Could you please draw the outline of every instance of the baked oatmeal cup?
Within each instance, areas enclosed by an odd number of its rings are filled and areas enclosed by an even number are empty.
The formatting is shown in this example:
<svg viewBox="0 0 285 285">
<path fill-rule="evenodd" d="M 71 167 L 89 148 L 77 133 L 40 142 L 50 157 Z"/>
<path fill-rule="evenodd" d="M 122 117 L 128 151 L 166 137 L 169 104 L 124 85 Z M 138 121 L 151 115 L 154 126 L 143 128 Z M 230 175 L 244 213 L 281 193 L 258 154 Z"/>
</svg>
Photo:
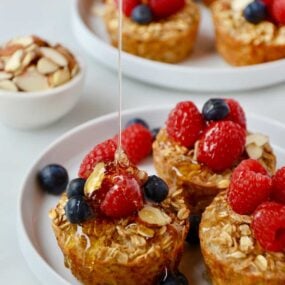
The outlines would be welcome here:
<svg viewBox="0 0 285 285">
<path fill-rule="evenodd" d="M 211 278 L 214 285 L 237 285 L 241 284 L 252 285 L 258 284 L 263 285 L 278 285 L 285 284 L 285 243 L 281 236 L 282 230 L 284 233 L 285 221 L 285 206 L 274 202 L 266 202 L 267 196 L 256 203 L 254 207 L 250 205 L 260 191 L 260 186 L 253 185 L 260 177 L 256 180 L 245 175 L 241 178 L 249 183 L 243 183 L 241 188 L 237 189 L 234 197 L 225 191 L 221 192 L 206 209 L 202 216 L 200 227 L 200 243 L 203 256 Z M 255 192 L 254 196 L 248 193 L 247 197 L 242 193 L 244 190 L 243 186 L 253 184 L 250 191 Z M 228 191 L 232 191 L 230 186 Z M 238 197 L 241 193 L 242 197 Z"/>
<path fill-rule="evenodd" d="M 169 133 L 169 123 L 171 115 L 169 115 L 165 128 L 162 128 L 158 134 L 153 144 L 153 157 L 155 169 L 160 177 L 164 179 L 167 183 L 175 188 L 184 190 L 185 199 L 191 210 L 191 214 L 195 214 L 200 215 L 218 193 L 226 189 L 230 182 L 230 178 L 233 170 L 239 162 L 250 157 L 258 159 L 271 174 L 275 173 L 276 159 L 267 137 L 261 134 L 247 133 L 246 135 L 241 133 L 234 135 L 243 137 L 240 150 L 225 168 L 217 169 L 213 168 L 213 164 L 209 165 L 205 159 L 199 158 L 199 153 L 203 147 L 207 142 L 199 133 L 196 137 L 190 147 L 183 145 L 171 135 Z M 217 129 L 216 133 L 221 137 L 220 147 L 231 148 L 230 138 L 223 138 L 221 132 Z M 226 160 L 225 156 L 231 156 L 227 149 L 223 150 L 224 154 L 220 153 L 221 160 Z M 205 129 L 207 134 L 214 130 L 215 126 L 210 130 Z M 215 141 L 211 142 L 209 148 L 213 148 Z M 212 154 L 214 157 L 219 150 L 214 150 Z M 179 107 L 176 107 L 172 112 L 179 111 Z M 199 111 L 191 110 L 192 114 Z M 194 132 L 189 128 L 188 133 Z M 236 132 L 233 130 L 227 131 L 225 132 Z M 229 99 L 236 104 L 238 102 Z M 188 121 L 188 125 L 191 125 L 191 121 Z M 219 124 L 225 124 L 223 123 L 216 122 Z M 235 129 L 235 126 L 230 127 Z"/>
<path fill-rule="evenodd" d="M 174 63 L 182 61 L 190 55 L 193 49 L 196 39 L 200 18 L 200 13 L 197 5 L 191 0 L 182 0 L 181 8 L 174 10 L 174 13 L 162 11 L 161 15 L 157 16 L 149 9 L 150 14 L 149 19 L 142 19 L 146 22 L 141 23 L 137 16 L 130 15 L 130 12 L 126 12 L 123 18 L 122 37 L 122 45 L 123 50 L 129 53 L 152 60 L 170 63 Z M 103 18 L 113 46 L 118 47 L 118 9 L 114 0 L 107 0 L 105 3 L 105 9 Z M 151 5 L 142 4 L 137 6 L 144 6 L 145 9 Z M 181 2 L 180 0 L 176 2 Z"/>
<path fill-rule="evenodd" d="M 216 47 L 218 51 L 227 62 L 235 66 L 241 66 L 250 65 L 273 61 L 284 58 L 285 56 L 285 21 L 281 19 L 274 19 L 274 14 L 270 15 L 273 10 L 265 5 L 262 1 L 218 0 L 211 6 L 216 35 Z"/>
<path fill-rule="evenodd" d="M 149 176 L 143 171 L 139 170 L 124 157 L 121 161 L 107 163 L 101 162 L 95 165 L 93 171 L 85 183 L 83 198 L 67 197 L 68 193 L 62 195 L 56 207 L 50 211 L 50 217 L 52 221 L 52 226 L 59 246 L 63 253 L 66 267 L 70 269 L 75 277 L 84 284 L 91 285 L 115 284 L 120 285 L 151 284 L 155 285 L 160 279 L 164 271 L 176 272 L 182 255 L 184 243 L 189 227 L 188 219 L 189 211 L 186 207 L 182 194 L 182 190 L 178 190 L 168 193 L 168 187 L 162 180 L 155 176 Z M 85 221 L 79 221 L 78 217 L 74 217 L 74 211 L 72 207 L 73 199 L 79 199 L 93 213 Z"/>
</svg>

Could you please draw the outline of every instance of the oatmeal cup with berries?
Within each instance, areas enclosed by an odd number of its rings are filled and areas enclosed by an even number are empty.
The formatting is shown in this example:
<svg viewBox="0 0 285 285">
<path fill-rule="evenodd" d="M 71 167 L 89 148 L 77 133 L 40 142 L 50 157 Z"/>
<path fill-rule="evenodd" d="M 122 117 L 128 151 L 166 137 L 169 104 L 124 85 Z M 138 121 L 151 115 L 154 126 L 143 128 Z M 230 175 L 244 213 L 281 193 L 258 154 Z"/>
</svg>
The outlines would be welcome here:
<svg viewBox="0 0 285 285">
<path fill-rule="evenodd" d="M 249 158 L 258 159 L 262 164 L 271 174 L 275 172 L 276 159 L 272 149 L 270 146 L 268 137 L 264 135 L 247 131 L 245 114 L 242 108 L 238 102 L 232 99 L 211 99 L 204 104 L 202 114 L 192 101 L 187 101 L 178 103 L 175 108 L 171 111 L 166 122 L 166 126 L 160 130 L 153 144 L 153 155 L 154 165 L 158 175 L 164 179 L 170 186 L 178 189 L 182 188 L 187 202 L 191 209 L 191 213 L 200 215 L 218 193 L 226 189 L 229 185 L 232 172 L 238 163 L 243 160 Z"/>
<path fill-rule="evenodd" d="M 175 63 L 183 60 L 191 54 L 195 43 L 200 19 L 200 15 L 198 7 L 192 0 L 151 0 L 147 1 L 133 0 L 122 0 L 123 12 L 122 37 L 122 47 L 124 51 L 142 57 L 153 60 L 171 63 Z M 105 9 L 103 18 L 113 46 L 118 46 L 118 0 L 106 0 L 105 5 Z"/>
<path fill-rule="evenodd" d="M 234 170 L 228 190 L 220 193 L 206 209 L 203 214 L 200 226 L 200 243 L 205 262 L 211 277 L 213 285 L 237 285 L 241 284 L 254 285 L 281 285 L 285 284 L 285 169 L 284 167 L 277 171 L 275 175 L 271 177 L 265 168 L 256 160 L 249 159 L 244 161 Z"/>
<path fill-rule="evenodd" d="M 75 179 L 70 182 L 66 192 L 62 195 L 57 205 L 50 212 L 50 216 L 54 233 L 64 256 L 65 264 L 72 272 L 74 276 L 84 284 L 93 285 L 107 284 L 128 285 L 140 284 L 145 285 L 168 284 L 169 280 L 175 282 L 170 284 L 181 284 L 179 280 L 187 280 L 177 269 L 182 255 L 184 243 L 189 227 L 189 212 L 183 199 L 182 190 L 170 191 L 167 184 L 161 179 L 154 175 L 150 176 L 145 172 L 137 168 L 132 162 L 137 162 L 145 157 L 151 150 L 152 137 L 150 131 L 140 124 L 135 123 L 126 128 L 122 133 L 122 149 L 118 149 L 118 141 L 116 136 L 95 146 L 93 150 L 83 159 L 79 171 L 79 178 Z"/>
<path fill-rule="evenodd" d="M 282 0 L 217 0 L 212 6 L 212 12 L 216 34 L 216 46 L 218 51 L 227 62 L 233 65 L 238 66 L 257 64 L 285 58 L 285 2 Z"/>
</svg>

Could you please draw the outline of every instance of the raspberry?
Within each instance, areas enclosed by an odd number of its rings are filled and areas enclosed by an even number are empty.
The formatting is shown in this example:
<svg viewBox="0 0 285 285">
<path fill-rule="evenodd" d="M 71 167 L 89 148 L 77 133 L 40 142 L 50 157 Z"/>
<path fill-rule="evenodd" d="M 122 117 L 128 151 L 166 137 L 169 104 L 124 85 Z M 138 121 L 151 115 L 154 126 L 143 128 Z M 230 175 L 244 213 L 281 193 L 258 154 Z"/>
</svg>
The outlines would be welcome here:
<svg viewBox="0 0 285 285">
<path fill-rule="evenodd" d="M 143 207 L 143 200 L 141 190 L 139 185 L 136 179 L 132 177 L 126 175 L 114 176 L 113 183 L 114 183 L 106 195 L 105 198 L 101 204 L 100 209 L 106 216 L 114 218 L 122 218 L 130 215 L 135 212 L 139 210 Z"/>
<path fill-rule="evenodd" d="M 152 135 L 150 131 L 146 128 L 140 124 L 136 123 L 131 125 L 124 130 L 122 132 L 122 147 L 129 159 L 133 164 L 135 164 L 139 163 L 139 162 L 150 154 L 152 149 Z M 114 140 L 117 144 L 118 140 L 118 136 L 117 135 L 114 139 Z"/>
<path fill-rule="evenodd" d="M 92 172 L 95 166 L 98 162 L 106 162 L 114 160 L 114 155 L 117 147 L 116 143 L 112 140 L 108 140 L 95 146 L 91 152 L 86 155 L 81 164 L 78 175 L 81 178 L 87 179 Z"/>
<path fill-rule="evenodd" d="M 238 102 L 233 99 L 224 99 L 228 105 L 230 109 L 230 112 L 227 117 L 222 120 L 227 120 L 232 121 L 238 124 L 244 128 L 245 130 L 246 128 L 246 118 L 245 113 L 243 109 Z"/>
<path fill-rule="evenodd" d="M 218 121 L 220 122 L 213 123 L 209 126 L 202 136 L 200 141 L 198 145 L 198 154 L 197 158 L 200 163 L 203 163 L 213 170 L 219 172 L 231 167 L 241 155 L 243 153 L 245 145 L 245 130 L 235 123 L 231 121 Z"/>
<path fill-rule="evenodd" d="M 151 9 L 156 17 L 161 18 L 165 18 L 170 16 L 176 13 L 182 9 L 185 5 L 186 4 L 185 0 L 150 0 L 149 3 Z"/>
<path fill-rule="evenodd" d="M 280 169 L 279 169 L 273 177 L 272 180 L 272 193 L 271 193 L 273 200 L 285 204 L 285 167 L 284 167 Z"/>
<path fill-rule="evenodd" d="M 272 10 L 271 8 L 272 15 L 274 19 L 277 23 L 281 25 L 285 25 L 285 1 L 283 0 L 274 0 L 273 4 L 272 5 Z"/>
<path fill-rule="evenodd" d="M 182 145 L 189 148 L 193 147 L 195 143 L 199 137 L 201 132 L 204 128 L 205 123 L 201 114 L 195 105 L 195 104 L 190 101 L 183 102 L 179 102 L 176 106 L 171 112 L 166 123 L 166 128 L 169 136 L 176 141 Z"/>
<path fill-rule="evenodd" d="M 228 192 L 228 201 L 232 209 L 239 214 L 250 214 L 254 212 L 258 205 L 268 200 L 270 194 L 270 190 L 272 183 L 271 179 L 261 164 L 258 166 L 259 162 L 254 163 L 253 160 L 246 160 L 239 165 L 233 172 L 231 181 Z"/>
<path fill-rule="evenodd" d="M 252 228 L 254 233 L 254 235 L 257 240 L 264 249 L 268 251 L 281 251 L 285 249 L 285 206 L 274 202 L 266 202 L 259 206 L 256 210 L 253 216 Z"/>
<path fill-rule="evenodd" d="M 260 173 L 264 175 L 268 175 L 268 174 L 267 170 L 263 167 L 259 161 L 252 159 L 246 159 L 248 160 L 243 160 L 235 169 L 232 175 L 232 177 L 234 177 L 240 173 L 238 172 L 245 171 L 252 171 L 256 173 Z"/>
<path fill-rule="evenodd" d="M 132 12 L 134 8 L 140 4 L 140 1 L 138 0 L 122 0 L 122 4 L 123 14 L 124 12 L 125 16 L 130 17 Z M 118 8 L 118 0 L 115 0 L 115 2 Z"/>
</svg>

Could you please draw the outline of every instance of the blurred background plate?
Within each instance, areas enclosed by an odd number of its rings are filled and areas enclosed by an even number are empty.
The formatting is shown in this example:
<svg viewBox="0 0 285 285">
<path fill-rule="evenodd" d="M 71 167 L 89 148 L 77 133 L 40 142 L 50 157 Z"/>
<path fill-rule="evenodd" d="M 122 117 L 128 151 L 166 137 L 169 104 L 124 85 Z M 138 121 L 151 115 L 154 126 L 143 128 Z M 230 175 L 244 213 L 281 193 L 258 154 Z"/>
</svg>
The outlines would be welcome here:
<svg viewBox="0 0 285 285">
<path fill-rule="evenodd" d="M 36 180 L 36 176 L 39 170 L 46 165 L 52 163 L 58 163 L 66 167 L 71 179 L 77 176 L 77 172 L 82 158 L 98 143 L 110 137 L 117 133 L 117 125 L 118 119 L 117 114 L 112 114 L 94 120 L 84 124 L 72 130 L 60 138 L 44 151 L 28 172 L 20 192 L 17 217 L 17 227 L 20 246 L 23 254 L 30 268 L 43 284 L 51 285 L 57 285 L 80 284 L 72 275 L 69 270 L 65 267 L 62 253 L 57 244 L 56 239 L 52 231 L 51 222 L 48 216 L 48 211 L 55 206 L 59 198 L 54 196 L 43 193 L 38 187 Z M 280 123 L 256 116 L 250 115 L 248 118 L 249 129 L 269 135 L 271 144 L 279 160 L 284 166 L 285 156 L 285 126 Z M 208 285 L 205 272 L 205 267 L 198 247 L 194 248 L 187 246 L 181 264 L 180 269 L 187 277 L 190 285 Z M 151 108 L 129 110 L 123 113 L 123 126 L 131 118 L 138 117 L 142 118 L 148 122 L 151 128 L 163 126 L 171 107 Z M 150 175 L 155 173 L 153 166 L 151 156 L 138 166 L 147 171 Z"/>
<path fill-rule="evenodd" d="M 202 17 L 202 21 L 197 43 L 193 55 L 186 60 L 178 64 L 167 64 L 149 60 L 125 53 L 123 55 L 123 73 L 127 76 L 147 83 L 175 89 L 185 90 L 206 91 L 212 92 L 219 91 L 231 91 L 248 90 L 272 85 L 285 81 L 285 77 L 281 70 L 285 70 L 285 60 L 281 60 L 247 67 L 233 67 L 228 65 L 217 53 L 214 46 L 214 35 L 213 26 L 209 9 L 201 5 Z M 104 24 L 100 16 L 95 16 L 93 4 L 96 3 L 99 9 L 103 2 L 99 0 L 73 0 L 72 11 L 72 20 L 74 33 L 81 45 L 90 56 L 116 71 L 117 69 L 117 50 L 110 45 L 107 33 L 105 29 Z"/>
</svg>

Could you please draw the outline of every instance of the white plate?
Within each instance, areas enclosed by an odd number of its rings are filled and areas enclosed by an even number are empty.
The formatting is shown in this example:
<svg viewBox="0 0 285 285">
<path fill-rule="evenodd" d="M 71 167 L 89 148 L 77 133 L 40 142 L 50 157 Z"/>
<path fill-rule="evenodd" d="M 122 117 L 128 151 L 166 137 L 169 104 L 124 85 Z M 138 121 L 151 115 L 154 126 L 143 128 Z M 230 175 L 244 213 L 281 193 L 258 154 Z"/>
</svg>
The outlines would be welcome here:
<svg viewBox="0 0 285 285">
<path fill-rule="evenodd" d="M 59 163 L 67 168 L 71 178 L 76 177 L 77 170 L 84 155 L 96 144 L 114 135 L 117 131 L 117 114 L 112 114 L 94 120 L 84 124 L 67 133 L 45 150 L 29 171 L 21 189 L 18 208 L 18 217 L 17 226 L 20 246 L 24 256 L 31 269 L 43 284 L 64 285 L 71 284 L 80 284 L 72 275 L 69 270 L 64 267 L 63 257 L 52 231 L 48 213 L 49 209 L 56 205 L 58 198 L 50 195 L 44 194 L 38 187 L 36 183 L 36 174 L 42 167 L 50 163 Z M 285 126 L 277 122 L 261 118 L 257 116 L 249 116 L 249 125 L 250 129 L 268 134 L 275 151 L 280 161 L 284 163 L 285 159 L 285 149 L 280 146 L 285 145 Z M 200 255 L 199 249 L 187 248 L 181 265 L 181 269 L 187 276 L 191 285 L 207 285 L 208 283 L 205 278 L 205 270 L 203 262 Z M 134 117 L 140 117 L 145 119 L 149 123 L 152 128 L 162 126 L 170 109 L 169 107 L 164 107 L 149 110 L 143 109 L 130 110 L 123 113 L 123 123 Z M 148 171 L 149 174 L 155 173 L 150 158 L 139 166 Z"/>
<path fill-rule="evenodd" d="M 208 9 L 201 6 L 202 14 L 202 20 L 200 32 L 194 53 L 190 58 L 179 64 L 167 64 L 149 60 L 126 53 L 123 54 L 123 73 L 132 78 L 145 82 L 165 87 L 186 90 L 209 91 L 231 91 L 246 90 L 268 86 L 285 81 L 285 77 L 281 70 L 285 70 L 285 60 L 281 60 L 247 67 L 233 67 L 228 65 L 215 51 L 213 26 L 210 13 Z M 72 20 L 74 33 L 83 48 L 95 59 L 101 62 L 111 68 L 117 71 L 117 50 L 109 44 L 108 36 L 101 18 L 92 14 L 92 4 L 95 0 L 74 0 L 72 7 Z"/>
</svg>

